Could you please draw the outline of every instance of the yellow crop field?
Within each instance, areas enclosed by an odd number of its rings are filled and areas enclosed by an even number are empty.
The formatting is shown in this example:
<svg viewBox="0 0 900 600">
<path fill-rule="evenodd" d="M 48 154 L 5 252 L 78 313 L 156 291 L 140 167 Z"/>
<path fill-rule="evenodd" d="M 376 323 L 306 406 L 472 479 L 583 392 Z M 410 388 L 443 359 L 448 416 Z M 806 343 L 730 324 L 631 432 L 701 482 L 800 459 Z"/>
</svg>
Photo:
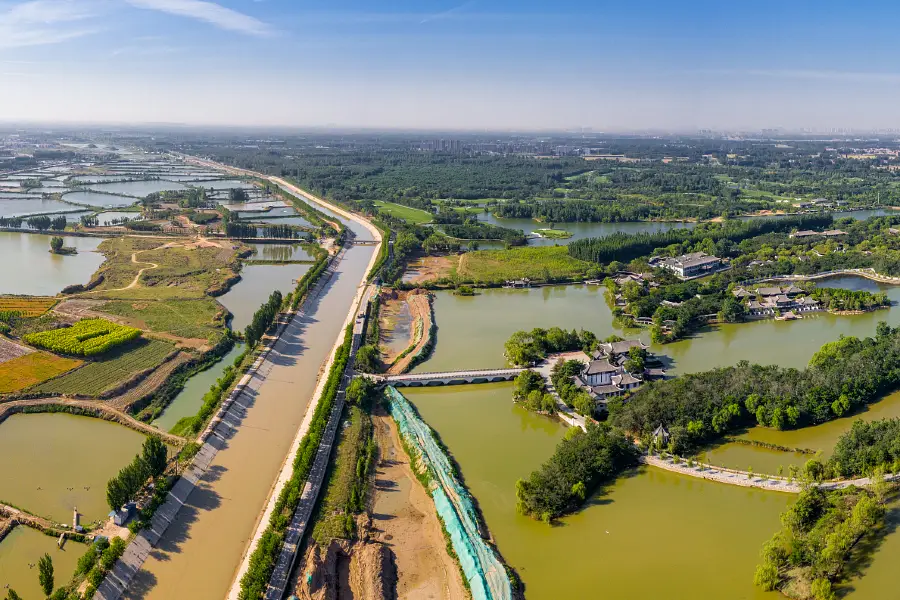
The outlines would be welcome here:
<svg viewBox="0 0 900 600">
<path fill-rule="evenodd" d="M 17 312 L 23 317 L 36 317 L 42 315 L 52 308 L 58 299 L 51 297 L 33 297 L 11 296 L 0 296 L 0 313 L 7 312 Z"/>
<path fill-rule="evenodd" d="M 29 387 L 76 368 L 82 364 L 79 360 L 64 358 L 41 352 L 33 352 L 0 364 L 0 393 L 12 393 Z"/>
</svg>

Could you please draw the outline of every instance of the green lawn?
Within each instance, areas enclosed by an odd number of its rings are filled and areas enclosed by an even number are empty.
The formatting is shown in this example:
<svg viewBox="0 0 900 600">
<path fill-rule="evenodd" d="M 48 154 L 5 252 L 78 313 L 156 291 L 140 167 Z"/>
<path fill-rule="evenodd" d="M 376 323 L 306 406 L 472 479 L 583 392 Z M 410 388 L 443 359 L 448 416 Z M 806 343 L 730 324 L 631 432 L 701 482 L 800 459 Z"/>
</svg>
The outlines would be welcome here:
<svg viewBox="0 0 900 600">
<path fill-rule="evenodd" d="M 379 207 L 379 212 L 389 215 L 393 217 L 402 219 L 411 224 L 422 224 L 432 222 L 432 215 L 424 210 L 417 209 L 394 203 L 379 201 L 374 201 L 375 205 Z"/>
<path fill-rule="evenodd" d="M 537 282 L 570 280 L 584 278 L 594 266 L 590 263 L 573 258 L 569 255 L 566 247 L 518 247 L 507 250 L 488 250 L 465 253 L 461 258 L 457 272 L 460 282 L 486 283 L 501 283 L 507 280 L 527 277 Z"/>
</svg>

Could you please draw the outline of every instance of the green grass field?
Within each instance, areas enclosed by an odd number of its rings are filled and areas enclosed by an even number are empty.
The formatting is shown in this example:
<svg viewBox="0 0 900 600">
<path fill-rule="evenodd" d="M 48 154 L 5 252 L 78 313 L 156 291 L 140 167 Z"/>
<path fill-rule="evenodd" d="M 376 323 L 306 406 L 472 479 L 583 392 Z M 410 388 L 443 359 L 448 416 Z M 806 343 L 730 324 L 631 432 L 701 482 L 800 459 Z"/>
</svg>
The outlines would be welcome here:
<svg viewBox="0 0 900 600">
<path fill-rule="evenodd" d="M 224 312 L 213 298 L 181 299 L 134 301 L 115 300 L 103 304 L 98 310 L 127 319 L 133 326 L 156 332 L 167 333 L 183 338 L 198 339 L 205 339 L 212 343 L 218 341 L 224 333 Z"/>
<path fill-rule="evenodd" d="M 83 367 L 31 388 L 31 392 L 48 393 L 75 394 L 86 396 L 98 396 L 105 391 L 126 381 L 141 371 L 159 366 L 174 349 L 173 345 L 162 341 L 141 339 L 137 342 L 111 352 L 101 360 L 97 360 L 86 363 Z"/>
<path fill-rule="evenodd" d="M 373 202 L 379 208 L 379 212 L 393 217 L 402 219 L 412 224 L 422 224 L 432 222 L 432 215 L 426 211 L 409 207 L 394 203 L 379 201 Z"/>
<path fill-rule="evenodd" d="M 588 275 L 591 264 L 571 257 L 565 247 L 519 247 L 506 250 L 488 250 L 465 253 L 461 258 L 456 274 L 461 282 L 486 283 L 498 283 L 511 279 L 527 278 L 540 282 L 551 280 L 558 281 L 582 278 Z"/>
</svg>

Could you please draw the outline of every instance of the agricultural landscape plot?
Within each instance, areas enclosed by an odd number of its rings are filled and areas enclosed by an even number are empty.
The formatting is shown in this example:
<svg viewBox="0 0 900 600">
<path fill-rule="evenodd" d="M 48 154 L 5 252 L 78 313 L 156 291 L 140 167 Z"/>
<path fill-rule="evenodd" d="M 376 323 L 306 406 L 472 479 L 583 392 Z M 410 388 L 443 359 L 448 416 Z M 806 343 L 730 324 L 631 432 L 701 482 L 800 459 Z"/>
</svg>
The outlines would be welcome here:
<svg viewBox="0 0 900 600">
<path fill-rule="evenodd" d="M 63 354 L 88 357 L 103 354 L 140 336 L 142 332 L 138 329 L 120 325 L 101 319 L 86 319 L 76 323 L 70 327 L 66 327 L 24 335 L 24 341 L 36 347 Z"/>
<path fill-rule="evenodd" d="M 77 370 L 36 386 L 33 391 L 50 394 L 56 393 L 89 396 L 98 396 L 110 389 L 127 381 L 142 371 L 158 367 L 175 350 L 173 345 L 163 341 L 141 339 L 134 343 L 114 350 L 101 359 L 90 362 Z"/>
<path fill-rule="evenodd" d="M 51 297 L 33 297 L 11 296 L 4 296 L 0 298 L 0 313 L 9 312 L 14 312 L 23 317 L 37 317 L 47 312 L 58 300 Z"/>
<path fill-rule="evenodd" d="M 39 383 L 67 372 L 83 364 L 78 360 L 65 358 L 42 352 L 31 352 L 1 363 L 0 364 L 0 393 L 10 393 L 17 392 Z"/>
</svg>

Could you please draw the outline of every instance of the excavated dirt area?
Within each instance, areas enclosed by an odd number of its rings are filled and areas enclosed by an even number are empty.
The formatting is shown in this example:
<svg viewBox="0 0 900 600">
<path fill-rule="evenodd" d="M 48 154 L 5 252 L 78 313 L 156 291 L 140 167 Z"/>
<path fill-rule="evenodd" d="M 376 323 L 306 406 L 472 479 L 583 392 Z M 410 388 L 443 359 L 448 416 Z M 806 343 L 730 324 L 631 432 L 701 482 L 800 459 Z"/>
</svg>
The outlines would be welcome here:
<svg viewBox="0 0 900 600">
<path fill-rule="evenodd" d="M 373 416 L 374 432 L 379 454 L 370 501 L 370 515 L 362 515 L 357 520 L 357 530 L 363 532 L 359 542 L 333 541 L 325 548 L 314 545 L 306 550 L 296 574 L 297 579 L 294 594 L 302 600 L 460 600 L 468 597 L 457 565 L 446 552 L 446 545 L 432 500 L 413 474 L 408 458 L 400 443 L 395 424 L 382 409 Z"/>
</svg>

